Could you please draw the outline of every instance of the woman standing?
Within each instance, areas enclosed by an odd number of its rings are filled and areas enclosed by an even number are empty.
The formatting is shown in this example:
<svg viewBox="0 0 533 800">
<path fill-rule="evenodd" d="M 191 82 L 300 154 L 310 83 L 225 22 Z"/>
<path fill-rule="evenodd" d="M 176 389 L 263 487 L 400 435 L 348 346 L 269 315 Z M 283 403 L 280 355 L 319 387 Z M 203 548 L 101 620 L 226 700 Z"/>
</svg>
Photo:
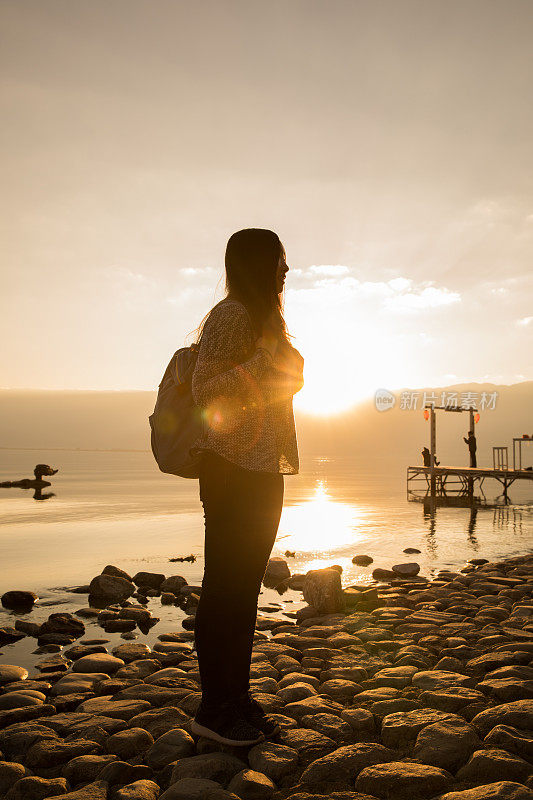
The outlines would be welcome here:
<svg viewBox="0 0 533 800">
<path fill-rule="evenodd" d="M 249 693 L 249 673 L 260 586 L 277 533 L 283 502 L 284 474 L 298 474 L 299 462 L 291 396 L 303 387 L 303 358 L 289 343 L 280 300 L 288 267 L 283 246 L 273 231 L 252 228 L 239 231 L 230 237 L 225 253 L 226 297 L 212 309 L 204 323 L 192 385 L 194 399 L 205 415 L 206 432 L 196 444 L 202 455 L 199 486 L 205 521 L 205 569 L 195 623 L 195 638 L 202 688 L 202 701 L 191 727 L 193 732 L 228 745 L 251 745 L 276 732 L 278 728 Z"/>
</svg>

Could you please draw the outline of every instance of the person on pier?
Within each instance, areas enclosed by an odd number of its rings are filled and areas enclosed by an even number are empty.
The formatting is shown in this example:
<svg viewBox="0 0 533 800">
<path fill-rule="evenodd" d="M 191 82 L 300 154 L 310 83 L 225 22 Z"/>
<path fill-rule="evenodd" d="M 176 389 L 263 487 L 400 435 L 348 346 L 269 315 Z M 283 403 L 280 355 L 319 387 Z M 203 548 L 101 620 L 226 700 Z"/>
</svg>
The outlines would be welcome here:
<svg viewBox="0 0 533 800">
<path fill-rule="evenodd" d="M 469 431 L 468 437 L 463 437 L 464 442 L 468 445 L 470 458 L 470 467 L 477 468 L 477 458 L 476 454 L 477 448 L 477 443 L 476 438 L 473 432 Z"/>
</svg>

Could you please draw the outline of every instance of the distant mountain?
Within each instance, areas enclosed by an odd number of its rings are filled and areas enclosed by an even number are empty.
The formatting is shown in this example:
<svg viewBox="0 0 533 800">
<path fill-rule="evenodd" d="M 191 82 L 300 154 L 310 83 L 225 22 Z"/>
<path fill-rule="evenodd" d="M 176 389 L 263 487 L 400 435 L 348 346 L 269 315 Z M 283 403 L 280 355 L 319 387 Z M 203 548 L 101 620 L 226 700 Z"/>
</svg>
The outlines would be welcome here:
<svg viewBox="0 0 533 800">
<path fill-rule="evenodd" d="M 155 393 L 146 391 L 117 392 L 86 391 L 0 390 L 0 446 L 12 448 L 149 449 L 148 415 L 153 411 Z M 377 411 L 373 399 L 362 402 L 348 412 L 332 417 L 316 417 L 296 412 L 296 419 L 300 452 L 333 457 L 355 456 L 361 461 L 395 468 L 421 462 L 420 451 L 429 441 L 429 425 L 423 418 L 421 407 L 424 388 L 396 391 L 396 407 L 384 412 Z M 495 409 L 482 412 L 476 431 L 478 439 L 478 460 L 481 465 L 492 465 L 492 445 L 508 445 L 510 463 L 512 459 L 512 437 L 528 433 L 533 436 L 533 380 L 512 385 L 464 384 L 442 387 L 437 392 L 471 392 L 491 394 L 497 392 Z M 450 465 L 466 464 L 468 455 L 462 439 L 468 428 L 468 414 L 437 413 L 437 454 L 442 463 Z M 418 410 L 405 410 L 400 407 L 401 391 L 418 393 Z M 533 444 L 524 448 L 524 465 L 533 465 Z"/>
</svg>

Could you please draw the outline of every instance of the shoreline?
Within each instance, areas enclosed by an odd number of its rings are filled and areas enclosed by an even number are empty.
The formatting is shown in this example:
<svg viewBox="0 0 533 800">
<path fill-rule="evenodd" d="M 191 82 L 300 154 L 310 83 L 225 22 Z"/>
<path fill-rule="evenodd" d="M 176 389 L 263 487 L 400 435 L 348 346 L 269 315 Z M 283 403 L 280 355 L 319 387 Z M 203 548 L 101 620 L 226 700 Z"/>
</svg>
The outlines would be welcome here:
<svg viewBox="0 0 533 800">
<path fill-rule="evenodd" d="M 0 749 L 7 764 L 0 769 L 0 784 L 7 800 L 60 795 L 77 800 L 175 800 L 195 797 L 299 799 L 330 798 L 445 798 L 449 800 L 484 800 L 487 796 L 526 800 L 533 790 L 533 601 L 533 557 L 532 553 L 492 562 L 473 564 L 456 573 L 441 573 L 427 582 L 413 575 L 339 593 L 340 575 L 333 569 L 315 570 L 300 582 L 308 605 L 287 619 L 259 616 L 252 659 L 252 690 L 265 710 L 276 715 L 282 731 L 273 739 L 249 749 L 220 747 L 190 734 L 190 723 L 200 698 L 197 662 L 192 647 L 192 625 L 198 589 L 181 580 L 145 572 L 135 576 L 135 591 L 118 601 L 116 596 L 76 614 L 52 614 L 43 627 L 20 620 L 15 633 L 37 638 L 44 650 L 40 668 L 30 675 L 24 667 L 0 665 Z M 152 648 L 141 641 L 127 641 L 139 631 L 149 631 L 154 618 L 140 600 L 150 594 L 166 604 L 178 599 L 188 615 L 181 630 L 160 635 Z M 124 640 L 109 653 L 106 640 L 86 640 L 84 620 L 99 619 L 106 632 L 120 632 Z M 91 587 L 125 592 L 129 577 L 116 567 Z"/>
</svg>

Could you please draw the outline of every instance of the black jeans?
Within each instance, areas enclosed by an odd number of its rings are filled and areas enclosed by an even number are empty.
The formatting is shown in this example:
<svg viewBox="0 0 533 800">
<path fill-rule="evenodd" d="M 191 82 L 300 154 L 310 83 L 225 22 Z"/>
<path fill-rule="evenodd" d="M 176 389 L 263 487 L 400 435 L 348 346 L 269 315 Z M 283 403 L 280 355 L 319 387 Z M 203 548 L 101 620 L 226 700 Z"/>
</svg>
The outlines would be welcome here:
<svg viewBox="0 0 533 800">
<path fill-rule="evenodd" d="M 205 451 L 200 470 L 200 498 L 203 505 L 205 524 L 205 565 L 202 589 L 195 620 L 195 639 L 202 689 L 202 706 L 213 707 L 232 700 L 248 690 L 252 646 L 257 613 L 257 602 L 262 580 L 277 533 L 283 504 L 284 484 L 283 474 L 250 471 L 233 464 L 212 451 Z"/>
</svg>

